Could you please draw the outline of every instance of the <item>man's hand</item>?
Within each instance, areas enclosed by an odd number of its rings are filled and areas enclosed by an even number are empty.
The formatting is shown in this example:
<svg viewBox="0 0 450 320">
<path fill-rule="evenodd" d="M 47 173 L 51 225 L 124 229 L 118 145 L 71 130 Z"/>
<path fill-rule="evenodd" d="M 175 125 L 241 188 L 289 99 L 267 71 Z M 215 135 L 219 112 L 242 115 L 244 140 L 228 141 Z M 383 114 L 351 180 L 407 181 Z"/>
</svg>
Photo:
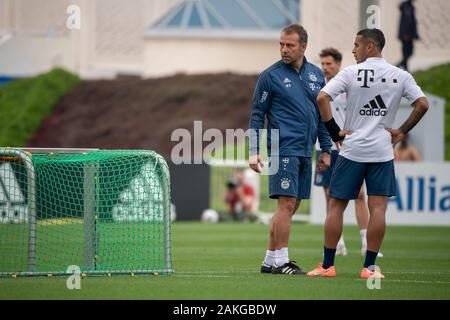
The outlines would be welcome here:
<svg viewBox="0 0 450 320">
<path fill-rule="evenodd" d="M 318 172 L 322 172 L 324 171 L 330 166 L 331 158 L 330 154 L 326 152 L 322 152 L 324 153 L 321 153 L 319 160 L 317 164 L 317 168 Z"/>
<path fill-rule="evenodd" d="M 339 136 L 342 137 L 343 137 L 343 139 L 335 142 L 335 144 L 338 150 L 340 150 L 342 146 L 344 139 L 346 135 L 351 135 L 352 133 L 352 131 L 342 130 L 339 132 Z"/>
<path fill-rule="evenodd" d="M 258 155 L 254 155 L 249 157 L 249 167 L 254 171 L 258 173 L 261 173 L 264 166 L 264 165 L 261 160 L 261 157 Z"/>
<path fill-rule="evenodd" d="M 386 129 L 391 135 L 391 140 L 393 147 L 395 147 L 397 143 L 401 141 L 405 138 L 405 134 L 402 130 L 398 129 L 386 128 Z"/>
</svg>

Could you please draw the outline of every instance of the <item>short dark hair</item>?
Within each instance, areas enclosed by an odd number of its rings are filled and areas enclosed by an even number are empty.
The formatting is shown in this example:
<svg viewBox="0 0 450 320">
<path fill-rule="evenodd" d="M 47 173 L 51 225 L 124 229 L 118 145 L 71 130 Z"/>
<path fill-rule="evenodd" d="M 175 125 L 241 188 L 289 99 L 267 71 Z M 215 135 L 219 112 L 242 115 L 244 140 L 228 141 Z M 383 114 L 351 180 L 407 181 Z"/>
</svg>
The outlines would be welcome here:
<svg viewBox="0 0 450 320">
<path fill-rule="evenodd" d="M 381 52 L 383 49 L 385 45 L 385 37 L 383 33 L 380 29 L 372 28 L 374 29 L 363 29 L 358 32 L 357 35 L 360 35 L 367 40 L 369 40 L 373 41 L 375 45 L 379 50 Z"/>
<path fill-rule="evenodd" d="M 290 34 L 295 33 L 297 33 L 299 36 L 300 43 L 305 43 L 305 45 L 308 41 L 308 35 L 306 30 L 299 24 L 292 24 L 287 26 L 282 29 L 282 33 Z"/>
<path fill-rule="evenodd" d="M 341 63 L 343 58 L 341 53 L 336 49 L 331 47 L 330 47 L 322 50 L 319 55 L 321 59 L 322 58 L 324 57 L 331 56 L 337 63 Z"/>
</svg>

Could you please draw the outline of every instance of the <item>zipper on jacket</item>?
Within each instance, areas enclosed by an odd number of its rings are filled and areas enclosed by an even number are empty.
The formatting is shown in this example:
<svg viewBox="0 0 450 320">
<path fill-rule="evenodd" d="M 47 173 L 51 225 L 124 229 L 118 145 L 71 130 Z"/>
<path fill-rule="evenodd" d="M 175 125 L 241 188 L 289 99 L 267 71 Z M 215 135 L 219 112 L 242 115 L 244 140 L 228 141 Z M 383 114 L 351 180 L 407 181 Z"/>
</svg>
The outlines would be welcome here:
<svg viewBox="0 0 450 320">
<path fill-rule="evenodd" d="M 303 90 L 303 96 L 305 103 L 305 107 L 308 109 L 309 109 L 309 107 L 307 99 L 307 93 L 305 85 L 303 82 L 301 74 L 304 64 L 300 70 L 299 77 Z M 307 147 L 311 147 L 309 144 L 311 128 L 311 112 L 308 112 L 309 110 L 307 110 L 308 117 L 308 124 L 307 131 L 307 135 L 305 135 L 307 144 Z M 308 149 L 306 147 L 304 151 L 306 155 Z"/>
</svg>

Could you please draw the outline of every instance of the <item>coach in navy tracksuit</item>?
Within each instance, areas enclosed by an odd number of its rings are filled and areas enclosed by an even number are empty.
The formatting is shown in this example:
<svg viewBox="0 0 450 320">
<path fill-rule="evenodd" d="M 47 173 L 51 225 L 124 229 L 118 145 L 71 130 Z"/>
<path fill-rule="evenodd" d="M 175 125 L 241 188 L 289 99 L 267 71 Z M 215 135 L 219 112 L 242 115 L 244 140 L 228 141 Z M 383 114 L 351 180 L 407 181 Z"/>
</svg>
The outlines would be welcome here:
<svg viewBox="0 0 450 320">
<path fill-rule="evenodd" d="M 277 210 L 271 221 L 269 246 L 261 269 L 261 273 L 292 274 L 306 274 L 297 265 L 288 260 L 288 243 L 291 220 L 292 216 L 300 205 L 300 199 L 310 199 L 310 193 L 312 170 L 311 159 L 314 145 L 318 135 L 322 151 L 320 166 L 324 169 L 329 163 L 332 143 L 327 131 L 321 120 L 316 103 L 317 95 L 324 85 L 324 79 L 322 71 L 317 67 L 309 63 L 304 56 L 307 43 L 307 32 L 302 26 L 295 24 L 284 28 L 281 33 L 280 40 L 280 51 L 282 59 L 261 73 L 254 92 L 252 110 L 249 123 L 250 153 L 250 167 L 257 172 L 261 172 L 262 163 L 259 154 L 259 144 L 257 130 L 263 129 L 266 116 L 268 121 L 268 151 L 271 156 L 271 167 L 279 168 L 277 172 L 269 176 L 269 196 L 278 200 Z M 271 150 L 271 139 L 275 133 L 270 129 L 278 129 L 279 139 L 279 151 Z"/>
</svg>

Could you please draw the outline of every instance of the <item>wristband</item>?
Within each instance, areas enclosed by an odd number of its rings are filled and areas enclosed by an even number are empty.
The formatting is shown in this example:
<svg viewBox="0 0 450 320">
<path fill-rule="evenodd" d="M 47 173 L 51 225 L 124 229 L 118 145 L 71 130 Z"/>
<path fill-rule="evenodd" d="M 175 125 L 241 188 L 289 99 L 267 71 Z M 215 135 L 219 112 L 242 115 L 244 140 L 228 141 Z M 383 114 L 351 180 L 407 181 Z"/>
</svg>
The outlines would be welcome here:
<svg viewBox="0 0 450 320">
<path fill-rule="evenodd" d="M 339 136 L 339 133 L 341 130 L 335 121 L 332 117 L 329 121 L 325 122 L 324 123 L 330 135 L 332 140 L 335 142 L 342 140 L 343 138 Z"/>
</svg>

